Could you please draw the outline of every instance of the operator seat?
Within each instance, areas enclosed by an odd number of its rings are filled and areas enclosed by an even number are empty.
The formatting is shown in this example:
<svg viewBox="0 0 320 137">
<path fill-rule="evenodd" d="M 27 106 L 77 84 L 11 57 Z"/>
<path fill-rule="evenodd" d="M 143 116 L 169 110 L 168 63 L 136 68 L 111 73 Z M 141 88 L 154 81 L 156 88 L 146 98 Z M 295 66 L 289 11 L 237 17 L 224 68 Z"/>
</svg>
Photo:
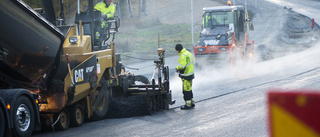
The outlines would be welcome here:
<svg viewBox="0 0 320 137">
<path fill-rule="evenodd" d="M 75 23 L 79 25 L 79 21 L 81 20 L 82 22 L 84 35 L 90 35 L 91 37 L 92 45 L 92 49 L 96 49 L 96 46 L 99 46 L 97 42 L 96 40 L 95 42 L 96 33 L 95 33 L 97 22 L 100 22 L 101 12 L 99 11 L 89 11 L 89 10 L 85 12 L 80 12 L 80 14 L 77 14 L 76 12 Z"/>
</svg>

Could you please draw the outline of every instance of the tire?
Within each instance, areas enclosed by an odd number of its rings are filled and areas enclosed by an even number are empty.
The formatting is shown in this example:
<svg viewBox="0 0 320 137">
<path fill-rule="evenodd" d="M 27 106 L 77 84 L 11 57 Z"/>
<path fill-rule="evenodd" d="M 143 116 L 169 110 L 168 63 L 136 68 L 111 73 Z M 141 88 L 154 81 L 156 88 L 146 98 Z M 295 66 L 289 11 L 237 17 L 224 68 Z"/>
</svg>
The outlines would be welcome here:
<svg viewBox="0 0 320 137">
<path fill-rule="evenodd" d="M 58 115 L 55 116 L 55 121 L 58 117 L 59 119 L 58 121 L 55 126 L 57 130 L 61 130 L 59 131 L 65 130 L 69 127 L 70 123 L 70 117 L 69 112 L 68 110 L 64 108 L 65 109 L 62 109 L 60 113 L 59 112 L 59 115 Z M 60 115 L 60 119 L 59 116 Z"/>
<path fill-rule="evenodd" d="M 140 75 L 136 75 L 135 78 L 135 82 L 138 81 L 143 83 L 144 84 L 150 84 L 150 81 L 144 76 Z"/>
<path fill-rule="evenodd" d="M 70 122 L 71 126 L 77 127 L 81 126 L 84 122 L 84 110 L 81 104 L 76 104 L 75 106 L 71 107 L 70 108 Z"/>
<path fill-rule="evenodd" d="M 14 135 L 20 137 L 31 136 L 34 126 L 34 109 L 30 101 L 27 97 L 23 96 L 22 96 L 18 98 L 15 104 L 13 112 L 13 124 L 14 126 L 13 131 Z"/>
<path fill-rule="evenodd" d="M 5 128 L 5 124 L 6 126 L 5 121 L 5 117 L 2 109 L 0 106 L 0 137 L 3 137 L 4 136 Z"/>
<path fill-rule="evenodd" d="M 98 105 L 94 111 L 94 116 L 95 120 L 100 120 L 105 118 L 106 116 L 108 111 L 111 98 L 110 97 L 110 89 L 105 86 L 99 91 L 101 92 L 105 92 L 105 94 L 103 94 L 103 97 Z"/>
</svg>

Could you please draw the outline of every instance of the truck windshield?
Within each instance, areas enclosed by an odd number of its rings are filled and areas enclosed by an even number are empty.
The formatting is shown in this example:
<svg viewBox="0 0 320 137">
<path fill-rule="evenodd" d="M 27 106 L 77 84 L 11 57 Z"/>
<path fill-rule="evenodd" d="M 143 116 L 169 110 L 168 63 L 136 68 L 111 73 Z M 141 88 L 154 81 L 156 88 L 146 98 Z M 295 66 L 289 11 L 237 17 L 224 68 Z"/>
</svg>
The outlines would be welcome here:
<svg viewBox="0 0 320 137">
<path fill-rule="evenodd" d="M 204 13 L 203 20 L 203 24 L 204 28 L 211 28 L 217 26 L 223 26 L 231 24 L 229 23 L 234 23 L 234 17 L 233 19 L 234 12 L 230 11 L 231 12 L 208 12 Z"/>
</svg>

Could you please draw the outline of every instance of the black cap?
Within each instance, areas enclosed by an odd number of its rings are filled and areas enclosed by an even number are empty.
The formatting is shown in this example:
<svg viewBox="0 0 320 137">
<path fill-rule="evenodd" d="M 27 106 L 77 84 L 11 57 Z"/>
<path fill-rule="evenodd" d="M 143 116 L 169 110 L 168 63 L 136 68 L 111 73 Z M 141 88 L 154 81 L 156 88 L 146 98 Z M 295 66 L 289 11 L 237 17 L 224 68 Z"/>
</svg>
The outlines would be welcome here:
<svg viewBox="0 0 320 137">
<path fill-rule="evenodd" d="M 183 48 L 184 47 L 180 44 L 176 44 L 175 48 L 177 51 L 181 51 Z"/>
</svg>

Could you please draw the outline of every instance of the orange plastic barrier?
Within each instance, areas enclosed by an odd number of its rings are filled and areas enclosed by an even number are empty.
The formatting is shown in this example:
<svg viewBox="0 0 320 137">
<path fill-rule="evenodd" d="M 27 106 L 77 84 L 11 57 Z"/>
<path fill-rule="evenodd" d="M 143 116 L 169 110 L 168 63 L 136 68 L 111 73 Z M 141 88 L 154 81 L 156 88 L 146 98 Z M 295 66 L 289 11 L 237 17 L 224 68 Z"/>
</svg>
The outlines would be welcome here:
<svg viewBox="0 0 320 137">
<path fill-rule="evenodd" d="M 268 108 L 269 136 L 272 137 L 320 137 L 320 91 L 279 91 L 273 90 L 268 93 Z"/>
</svg>

